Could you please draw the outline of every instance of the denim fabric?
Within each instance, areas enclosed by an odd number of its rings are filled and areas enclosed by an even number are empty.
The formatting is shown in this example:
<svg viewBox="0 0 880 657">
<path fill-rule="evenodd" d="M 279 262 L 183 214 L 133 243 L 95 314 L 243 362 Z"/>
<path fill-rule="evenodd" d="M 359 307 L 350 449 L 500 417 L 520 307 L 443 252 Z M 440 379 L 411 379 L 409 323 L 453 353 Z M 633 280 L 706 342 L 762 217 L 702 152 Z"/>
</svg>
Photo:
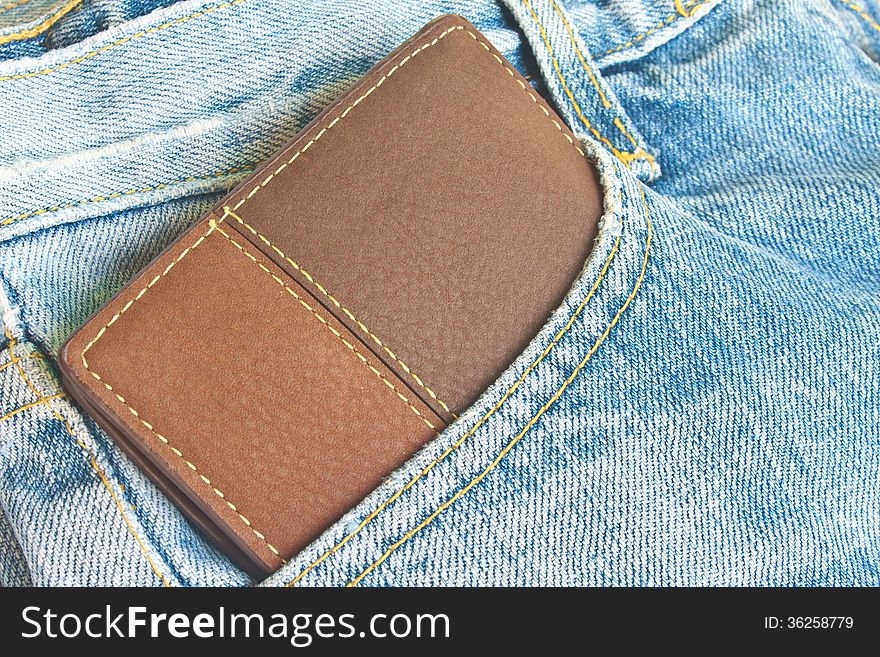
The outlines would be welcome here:
<svg viewBox="0 0 880 657">
<path fill-rule="evenodd" d="M 170 4 L 177 0 L 0 0 L 0 60 L 29 56 L 34 57 L 47 51 L 74 43 L 108 28 L 145 14 L 157 8 Z"/>
<path fill-rule="evenodd" d="M 632 585 L 880 585 L 880 162 L 876 134 L 880 105 L 880 7 L 874 0 L 504 0 L 319 2 L 315 0 L 182 1 L 110 27 L 71 19 L 63 47 L 0 62 L 0 88 L 6 99 L 0 130 L 0 306 L 6 336 L 0 364 L 0 576 L 6 584 L 244 585 L 251 582 L 197 533 L 63 392 L 53 364 L 59 345 L 82 321 L 212 204 L 367 69 L 428 20 L 447 11 L 465 15 L 554 103 L 601 172 L 605 208 L 596 245 L 569 294 L 530 346 L 463 416 L 264 585 L 563 584 Z"/>
</svg>

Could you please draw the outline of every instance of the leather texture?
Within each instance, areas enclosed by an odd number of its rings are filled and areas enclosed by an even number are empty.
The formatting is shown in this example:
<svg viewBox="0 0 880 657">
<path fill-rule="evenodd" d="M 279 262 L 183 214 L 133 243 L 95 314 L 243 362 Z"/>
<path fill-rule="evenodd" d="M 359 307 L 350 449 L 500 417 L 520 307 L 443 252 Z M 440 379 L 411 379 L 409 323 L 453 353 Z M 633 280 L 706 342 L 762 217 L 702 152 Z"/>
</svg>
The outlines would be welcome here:
<svg viewBox="0 0 880 657">
<path fill-rule="evenodd" d="M 467 407 L 524 348 L 565 294 L 589 251 L 602 209 L 596 173 L 561 120 L 465 19 L 448 15 L 432 22 L 370 72 L 95 314 L 64 344 L 59 363 L 68 390 L 183 511 L 232 558 L 257 577 L 275 570 L 357 502 Z"/>
</svg>

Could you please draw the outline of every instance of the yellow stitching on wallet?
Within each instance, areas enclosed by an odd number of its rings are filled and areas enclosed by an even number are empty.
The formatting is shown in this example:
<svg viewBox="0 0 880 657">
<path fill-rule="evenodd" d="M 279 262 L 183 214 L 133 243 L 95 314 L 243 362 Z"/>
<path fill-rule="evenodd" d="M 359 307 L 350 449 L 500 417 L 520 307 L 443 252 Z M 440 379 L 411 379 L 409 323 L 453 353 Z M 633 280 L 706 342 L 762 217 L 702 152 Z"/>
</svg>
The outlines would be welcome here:
<svg viewBox="0 0 880 657">
<path fill-rule="evenodd" d="M 314 568 L 336 552 L 364 528 L 386 508 L 448 456 L 453 453 L 493 415 L 501 408 L 531 373 L 555 347 L 564 335 L 568 332 L 583 309 L 592 298 L 618 252 L 621 236 L 617 236 L 614 244 L 589 292 L 581 301 L 560 330 L 537 358 L 525 370 L 489 411 L 485 414 L 464 434 L 411 479 L 364 518 L 355 529 L 342 538 L 332 547 L 324 552 L 287 583 L 288 587 L 294 585 Z"/>
<path fill-rule="evenodd" d="M 450 34 L 458 31 L 462 31 L 467 34 L 479 44 L 515 79 L 515 74 L 498 56 L 491 52 L 489 46 L 473 33 L 462 26 L 455 26 L 446 30 L 429 42 L 422 45 L 409 54 L 394 66 L 373 85 L 362 94 L 338 116 L 296 152 L 270 176 L 264 181 L 252 189 L 231 208 L 234 213 L 288 165 L 292 163 L 315 143 L 334 125 L 340 120 L 345 118 L 350 111 L 369 96 L 397 71 L 422 51 L 434 45 Z M 517 79 L 521 87 L 550 119 L 555 126 L 580 154 L 584 155 L 583 151 L 575 143 L 571 136 L 566 134 L 559 122 L 552 118 L 547 110 L 528 89 L 521 81 Z"/>
<path fill-rule="evenodd" d="M 479 39 L 476 35 L 460 26 L 457 26 L 442 33 L 429 43 L 424 44 L 411 53 L 392 69 L 376 84 L 369 89 L 357 99 L 348 107 L 326 127 L 321 130 L 319 134 L 299 150 L 284 163 L 279 166 L 275 173 L 267 177 L 263 182 L 265 183 L 270 182 L 273 177 L 282 171 L 287 165 L 291 164 L 303 153 L 333 126 L 348 115 L 350 111 L 378 88 L 394 72 L 423 50 L 428 47 L 437 43 L 441 39 L 449 34 L 459 30 L 463 30 L 473 39 L 482 46 L 484 50 L 503 66 L 508 73 L 519 85 L 527 95 L 541 110 L 558 130 L 579 154 L 584 155 L 583 151 L 566 131 L 561 124 L 552 117 L 549 112 L 522 81 L 515 77 L 514 72 L 508 67 L 504 65 L 502 60 L 492 53 L 488 46 Z M 113 389 L 107 382 L 103 381 L 97 373 L 89 370 L 86 354 L 88 351 L 105 333 L 134 302 L 142 298 L 146 293 L 150 289 L 160 280 L 172 270 L 174 266 L 178 263 L 200 244 L 208 236 L 222 224 L 225 218 L 225 215 L 218 220 L 212 219 L 210 222 L 210 229 L 191 245 L 182 251 L 172 263 L 170 263 L 162 273 L 156 276 L 136 294 L 134 298 L 128 301 L 122 309 L 118 312 L 101 328 L 93 339 L 86 345 L 81 354 L 81 356 L 84 368 L 108 390 L 116 396 L 129 410 L 133 415 L 137 416 L 137 412 L 125 402 L 123 398 L 117 393 Z M 588 296 L 582 303 L 586 302 L 602 279 L 607 269 L 617 250 L 619 242 L 619 236 L 597 279 L 593 289 Z M 227 500 L 225 495 L 215 487 L 211 489 L 225 502 L 230 509 L 237 513 L 242 522 L 246 525 L 250 527 L 251 524 L 249 520 L 238 512 L 236 507 L 231 502 Z M 139 418 L 142 424 L 156 436 L 172 450 L 172 452 L 183 458 L 179 451 L 167 443 L 169 442 L 160 434 L 147 422 L 141 418 Z M 500 405 L 518 386 L 521 382 L 521 379 L 511 388 L 499 404 L 476 425 L 471 431 L 471 434 L 490 415 L 495 412 Z M 262 188 L 262 184 L 256 186 L 246 197 L 239 200 L 232 210 L 235 211 Z M 276 556 L 283 562 L 284 562 L 277 550 L 266 541 L 262 534 L 251 527 L 251 529 L 257 537 L 261 539 Z M 543 359 L 547 352 L 555 345 L 562 333 L 568 330 L 570 323 L 557 337 L 544 353 L 535 361 L 531 367 L 536 366 L 538 362 Z M 411 406 L 406 398 L 397 391 L 392 384 L 386 380 L 386 384 L 393 389 L 400 398 Z M 329 330 L 339 333 L 332 326 L 328 325 L 323 318 L 315 313 L 315 316 L 325 324 Z M 310 566 L 293 581 L 297 580 L 323 559 L 326 555 Z M 572 323 L 583 306 L 580 306 L 570 319 Z M 284 283 L 268 270 L 266 271 L 278 282 L 282 284 Z M 378 514 L 392 499 L 378 509 L 374 514 Z M 368 363 L 366 363 L 376 374 L 381 374 Z M 360 530 L 364 524 L 369 521 L 369 517 L 353 534 Z M 188 467 L 195 470 L 195 466 L 187 462 Z M 244 0 L 233 0 L 233 2 L 227 4 L 233 4 Z M 416 480 L 415 479 L 410 484 L 399 492 L 398 495 Z M 345 343 L 345 339 L 339 334 L 338 337 Z M 340 545 L 346 541 L 350 536 L 340 542 Z M 233 241 L 227 234 L 226 236 L 228 240 Z M 434 427 L 426 421 L 426 425 Z M 206 478 L 201 475 L 203 482 Z M 262 264 L 254 260 L 257 265 Z M 417 409 L 413 409 L 420 416 Z M 242 249 L 242 253 L 248 254 Z M 455 447 L 461 444 L 460 441 Z M 353 345 L 351 350 L 354 352 Z M 462 440 L 468 436 L 466 435 Z M 221 233 L 225 234 L 222 230 Z"/>
<path fill-rule="evenodd" d="M 377 369 L 350 342 L 345 339 L 337 329 L 330 324 L 300 295 L 264 265 L 252 254 L 221 228 L 217 227 L 217 232 L 224 236 L 234 246 L 290 294 L 337 338 L 365 365 L 391 389 L 408 407 L 418 417 L 437 435 L 437 427 L 416 408 L 408 398 L 404 395 Z"/>
<path fill-rule="evenodd" d="M 476 35 L 462 26 L 455 26 L 446 30 L 429 42 L 423 44 L 407 55 L 345 109 L 278 168 L 244 196 L 231 208 L 225 207 L 224 212 L 233 216 L 257 235 L 287 261 L 300 271 L 313 283 L 318 284 L 292 260 L 288 258 L 235 214 L 246 202 L 254 196 L 288 165 L 293 163 L 300 155 L 304 153 L 338 122 L 346 117 L 350 111 L 370 95 L 398 70 L 421 52 L 437 43 L 450 34 L 460 30 L 467 34 L 500 64 L 503 68 L 537 106 L 581 156 L 585 154 L 557 120 L 552 117 L 546 107 L 540 102 L 527 85 L 517 78 L 513 70 L 509 67 Z M 346 314 L 399 364 L 407 374 L 448 412 L 456 419 L 458 418 L 438 396 L 375 335 L 349 311 L 327 293 L 323 288 L 319 287 L 322 293 Z"/>
<path fill-rule="evenodd" d="M 384 561 L 397 549 L 408 541 L 489 474 L 556 401 L 574 380 L 603 342 L 636 296 L 644 279 L 647 269 L 652 233 L 650 218 L 643 187 L 639 185 L 642 203 L 645 209 L 646 231 L 645 248 L 640 272 L 630 293 L 610 322 L 572 372 L 552 396 L 540 408 L 515 437 L 510 440 L 490 464 L 467 484 L 461 488 L 427 517 L 393 544 L 377 559 L 347 584 L 354 587 Z"/>
<path fill-rule="evenodd" d="M 208 231 L 202 235 L 191 245 L 184 249 L 170 265 L 160 274 L 154 276 L 148 284 L 118 312 L 103 326 L 92 340 L 86 345 L 81 354 L 81 359 L 85 370 L 109 391 L 154 435 L 162 442 L 208 485 L 214 493 L 222 499 L 232 511 L 236 513 L 242 522 L 252 530 L 276 557 L 285 562 L 276 548 L 264 538 L 262 534 L 252 528 L 250 520 L 242 514 L 238 510 L 217 487 L 213 485 L 207 477 L 199 473 L 195 465 L 184 457 L 180 450 L 175 447 L 147 421 L 140 417 L 139 413 L 99 375 L 90 369 L 86 358 L 86 354 L 106 332 L 129 308 L 170 271 L 178 263 L 192 251 L 198 247 L 222 223 L 223 219 L 218 220 L 210 219 Z"/>
<path fill-rule="evenodd" d="M 425 384 L 421 378 L 416 374 L 363 323 L 346 307 L 341 304 L 332 294 L 307 271 L 267 239 L 264 235 L 260 233 L 229 208 L 224 206 L 224 215 L 232 217 L 303 275 L 320 293 L 347 316 L 397 363 L 428 395 L 439 403 L 441 407 L 457 419 L 456 415 L 449 408 L 446 403 L 439 399 L 435 392 Z"/>
</svg>

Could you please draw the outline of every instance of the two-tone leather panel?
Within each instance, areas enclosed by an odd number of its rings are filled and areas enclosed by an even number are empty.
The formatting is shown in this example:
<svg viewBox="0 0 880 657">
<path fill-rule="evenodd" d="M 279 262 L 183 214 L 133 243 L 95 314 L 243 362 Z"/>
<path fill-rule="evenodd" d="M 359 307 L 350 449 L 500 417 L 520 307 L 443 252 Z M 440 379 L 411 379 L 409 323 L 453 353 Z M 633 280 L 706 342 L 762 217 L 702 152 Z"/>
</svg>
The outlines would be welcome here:
<svg viewBox="0 0 880 657">
<path fill-rule="evenodd" d="M 66 372 L 121 421 L 147 458 L 155 462 L 257 562 L 264 573 L 273 570 L 357 502 L 442 426 L 442 420 L 417 398 L 343 326 L 314 301 L 295 281 L 218 219 L 213 216 L 196 227 L 155 262 L 68 342 L 62 355 Z"/>
<path fill-rule="evenodd" d="M 591 248 L 602 206 L 596 174 L 571 133 L 532 88 L 465 19 L 446 16 L 430 24 L 367 75 L 152 264 L 72 336 L 61 352 L 60 365 L 67 388 L 182 510 L 232 558 L 257 575 L 274 570 L 358 502 L 471 403 L 525 347 L 563 297 Z"/>
<path fill-rule="evenodd" d="M 565 295 L 591 248 L 601 210 L 601 193 L 595 171 L 564 124 L 529 85 L 465 19 L 453 15 L 439 20 L 379 66 L 329 108 L 280 153 L 218 205 L 217 214 L 233 213 L 235 227 L 298 281 L 353 331 L 421 397 L 446 419 L 466 409 L 524 349 Z"/>
</svg>

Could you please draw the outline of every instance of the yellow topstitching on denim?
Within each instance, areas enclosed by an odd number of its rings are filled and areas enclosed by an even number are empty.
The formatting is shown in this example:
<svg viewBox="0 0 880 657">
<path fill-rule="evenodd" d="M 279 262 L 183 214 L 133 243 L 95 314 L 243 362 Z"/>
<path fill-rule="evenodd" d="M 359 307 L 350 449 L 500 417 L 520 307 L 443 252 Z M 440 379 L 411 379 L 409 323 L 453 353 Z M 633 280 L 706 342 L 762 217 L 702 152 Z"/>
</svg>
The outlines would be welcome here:
<svg viewBox="0 0 880 657">
<path fill-rule="evenodd" d="M 9 10 L 16 8 L 25 4 L 32 0 L 17 0 L 7 4 L 0 7 L 0 13 L 3 13 Z"/>
<path fill-rule="evenodd" d="M 36 210 L 9 217 L 0 221 L 0 225 L 4 225 L 30 217 L 75 207 L 79 207 L 115 199 L 120 197 L 160 190 L 178 184 L 208 180 L 238 173 L 251 172 L 254 168 L 255 164 L 246 164 L 203 176 L 187 177 L 173 180 L 155 185 L 130 189 L 71 202 L 49 206 Z"/>
<path fill-rule="evenodd" d="M 681 17 L 689 17 L 694 15 L 698 8 L 710 0 L 689 0 L 686 4 L 682 5 L 683 12 L 679 12 L 676 6 L 676 12 L 668 16 L 655 26 L 633 37 L 625 43 L 615 47 L 610 48 L 600 55 L 607 55 L 630 47 Z M 594 57 L 598 57 L 599 55 L 594 55 Z"/>
<path fill-rule="evenodd" d="M 165 587 L 170 587 L 170 585 L 164 576 L 158 570 L 149 555 L 146 547 L 135 530 L 123 507 L 122 503 L 102 470 L 97 463 L 95 457 L 90 455 L 89 460 L 91 466 L 97 474 L 103 485 L 110 495 L 128 530 L 135 540 L 154 573 Z M 65 419 L 64 423 L 69 433 L 72 431 Z M 123 484 L 119 484 L 121 490 Z"/>
<path fill-rule="evenodd" d="M 676 10 L 680 16 L 685 18 L 689 17 L 693 15 L 697 8 L 695 7 L 687 7 L 682 4 L 682 0 L 674 0 L 674 5 Z M 692 0 L 694 1 L 689 2 L 689 5 L 693 5 L 696 0 Z"/>
<path fill-rule="evenodd" d="M 355 586 L 394 552 L 456 501 L 464 495 L 494 469 L 507 454 L 537 422 L 540 418 L 559 398 L 565 390 L 574 380 L 604 340 L 634 299 L 645 277 L 648 262 L 652 231 L 648 207 L 642 185 L 637 182 L 645 212 L 646 232 L 645 246 L 641 269 L 631 292 L 605 329 L 569 376 L 552 396 L 536 413 L 516 436 L 512 438 L 496 457 L 486 468 L 436 509 L 426 518 L 389 547 L 384 553 L 350 582 L 348 586 Z"/>
<path fill-rule="evenodd" d="M 544 359 L 570 329 L 586 305 L 590 301 L 607 272 L 618 251 L 620 239 L 618 235 L 591 288 L 569 317 L 564 326 L 556 333 L 551 341 L 502 396 L 472 427 L 403 486 L 383 502 L 360 522 L 358 526 L 332 547 L 323 553 L 286 584 L 287 587 L 295 584 L 314 568 L 336 552 L 365 527 L 386 508 L 443 460 L 458 449 L 482 425 L 503 406 L 529 375 Z"/>
<path fill-rule="evenodd" d="M 34 358 L 42 358 L 42 354 L 35 351 L 20 357 L 15 360 L 11 360 L 0 367 L 0 371 L 2 371 L 16 364 L 16 362 Z"/>
<path fill-rule="evenodd" d="M 128 530 L 135 540 L 152 571 L 165 587 L 171 586 L 151 558 L 143 542 L 137 533 L 110 485 L 106 476 L 96 461 L 87 444 L 76 435 L 68 420 L 48 403 L 53 399 L 63 397 L 64 393 L 47 397 L 41 394 L 32 383 L 20 363 L 29 356 L 19 358 L 15 356 L 14 349 L 16 342 L 15 338 L 7 331 L 6 336 L 9 342 L 10 364 L 14 363 L 19 374 L 30 390 L 40 400 L 32 405 L 45 404 L 56 419 L 64 426 L 66 430 L 83 452 L 93 469 L 98 475 L 102 483 L 115 502 L 118 510 Z"/>
<path fill-rule="evenodd" d="M 864 11 L 864 9 L 859 6 L 852 3 L 847 0 L 840 0 L 841 2 L 867 22 L 872 28 L 880 32 L 880 24 L 874 21 L 872 17 Z"/>
<path fill-rule="evenodd" d="M 567 19 L 564 14 L 559 8 L 555 0 L 550 0 L 552 7 L 563 23 L 580 62 L 587 74 L 591 82 L 598 93 L 604 108 L 611 108 L 612 104 L 607 99 L 602 91 L 596 78 L 591 68 L 587 63 L 583 53 L 578 44 L 573 31 Z M 633 155 L 639 155 L 651 164 L 652 177 L 656 166 L 655 158 L 640 148 L 637 142 L 629 133 L 620 119 L 616 116 L 612 123 L 635 148 Z M 532 16 L 538 21 L 533 11 Z M 549 51 L 550 46 L 545 40 Z M 552 58 L 552 52 L 550 54 Z"/>
<path fill-rule="evenodd" d="M 465 433 L 410 480 L 382 503 L 362 520 L 356 528 L 312 562 L 285 586 L 291 586 L 296 583 L 314 568 L 342 547 L 385 509 L 444 459 L 454 452 L 492 416 L 497 412 L 519 387 L 533 370 L 539 365 L 571 327 L 576 319 L 593 296 L 615 257 L 621 240 L 618 236 L 597 277 L 589 291 L 569 317 L 565 325 L 556 333 L 551 341 L 502 396 L 496 404 L 488 411 Z"/>
<path fill-rule="evenodd" d="M 628 166 L 630 162 L 645 158 L 641 153 L 632 153 L 616 149 L 610 142 L 593 127 L 583 113 L 568 85 L 556 58 L 543 25 L 528 0 L 521 0 L 530 13 L 538 29 L 550 57 L 552 65 L 566 95 L 569 99 L 576 114 L 582 123 L 593 136 L 608 147 L 612 154 Z"/>
<path fill-rule="evenodd" d="M 55 24 L 64 16 L 84 1 L 82 0 L 68 0 L 67 3 L 57 8 L 47 16 L 36 26 L 14 33 L 0 36 L 0 45 L 10 42 L 31 38 L 44 32 Z"/>
<path fill-rule="evenodd" d="M 49 74 L 89 59 L 101 53 L 141 37 L 205 15 L 215 11 L 245 2 L 247 0 L 231 0 L 158 25 L 132 34 L 100 47 L 85 54 L 52 67 L 31 72 L 6 76 L 0 76 L 0 82 L 15 79 L 20 79 Z"/>
<path fill-rule="evenodd" d="M 572 29 L 564 14 L 563 14 L 555 0 L 550 0 L 552 6 L 555 12 L 562 22 L 569 36 L 569 38 L 584 69 L 587 73 L 591 82 L 596 90 L 604 108 L 608 109 L 612 107 L 612 103 L 607 98 L 601 88 L 592 70 L 587 64 L 581 51 L 578 45 Z"/>
<path fill-rule="evenodd" d="M 18 407 L 15 409 L 6 413 L 2 416 L 0 416 L 0 423 L 4 422 L 19 413 L 31 408 L 45 404 L 48 400 L 63 397 L 65 393 L 59 393 L 49 397 L 42 397 L 36 401 L 30 402 Z"/>
</svg>

